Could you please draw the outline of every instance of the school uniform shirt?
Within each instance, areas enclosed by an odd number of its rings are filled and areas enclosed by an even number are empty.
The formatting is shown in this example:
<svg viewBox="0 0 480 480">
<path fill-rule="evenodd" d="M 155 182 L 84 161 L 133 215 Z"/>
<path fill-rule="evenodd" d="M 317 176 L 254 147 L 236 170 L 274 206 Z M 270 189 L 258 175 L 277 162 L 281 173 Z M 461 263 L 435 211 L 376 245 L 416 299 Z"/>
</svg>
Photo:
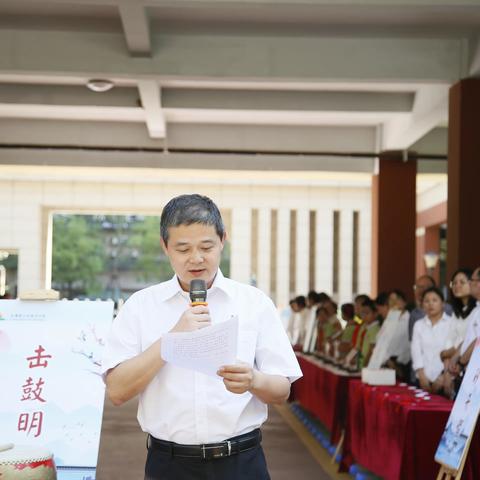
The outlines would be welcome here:
<svg viewBox="0 0 480 480">
<path fill-rule="evenodd" d="M 159 439 L 184 444 L 198 444 L 219 442 L 231 437 L 247 433 L 261 426 L 267 417 L 267 405 L 249 392 L 235 394 L 227 391 L 221 377 L 212 377 L 166 363 L 139 396 L 138 421 L 144 431 Z M 292 382 L 302 376 L 297 360 L 273 303 L 265 294 L 256 288 L 225 278 L 219 270 L 211 287 L 206 294 L 212 325 L 228 320 L 234 314 L 239 320 L 238 358 L 264 373 L 286 377 Z M 171 280 L 142 290 L 132 295 L 113 322 L 107 342 L 102 368 L 104 373 L 121 363 L 140 354 L 173 328 L 190 303 L 188 293 L 182 290 L 175 275 Z"/>
<path fill-rule="evenodd" d="M 465 335 L 460 351 L 461 355 L 463 355 L 473 341 L 480 337 L 480 301 L 477 301 L 477 305 L 466 319 L 467 323 L 466 331 Z"/>
<path fill-rule="evenodd" d="M 415 323 L 414 328 L 411 347 L 412 367 L 414 371 L 423 368 L 426 376 L 429 381 L 434 382 L 442 372 L 444 368 L 440 355 L 451 334 L 453 322 L 452 318 L 444 313 L 441 319 L 434 325 L 427 316 Z"/>
<path fill-rule="evenodd" d="M 374 320 L 371 324 L 366 325 L 364 333 L 360 351 L 359 368 L 361 369 L 366 366 L 365 364 L 365 360 L 369 352 L 372 345 L 375 345 L 377 336 L 380 329 L 380 325 L 378 320 Z"/>
</svg>

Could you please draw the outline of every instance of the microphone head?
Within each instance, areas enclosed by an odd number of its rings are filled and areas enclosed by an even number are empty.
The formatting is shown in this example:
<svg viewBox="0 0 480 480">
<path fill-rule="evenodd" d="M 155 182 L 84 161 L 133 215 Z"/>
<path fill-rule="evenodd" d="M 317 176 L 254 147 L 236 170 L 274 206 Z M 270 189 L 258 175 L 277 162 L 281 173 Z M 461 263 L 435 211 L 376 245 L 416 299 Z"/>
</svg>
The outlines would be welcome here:
<svg viewBox="0 0 480 480">
<path fill-rule="evenodd" d="M 191 303 L 202 302 L 206 302 L 207 293 L 207 289 L 206 282 L 202 279 L 193 279 L 190 283 L 190 288 L 189 292 Z"/>
</svg>

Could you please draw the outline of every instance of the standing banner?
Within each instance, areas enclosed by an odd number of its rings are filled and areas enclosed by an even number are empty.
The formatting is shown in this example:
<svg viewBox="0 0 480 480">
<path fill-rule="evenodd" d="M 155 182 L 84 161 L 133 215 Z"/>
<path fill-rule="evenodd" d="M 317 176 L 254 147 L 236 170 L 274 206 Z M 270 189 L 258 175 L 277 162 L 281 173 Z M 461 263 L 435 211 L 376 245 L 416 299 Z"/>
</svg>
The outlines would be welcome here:
<svg viewBox="0 0 480 480">
<path fill-rule="evenodd" d="M 0 444 L 10 443 L 48 449 L 53 453 L 59 480 L 95 480 L 103 410 L 105 387 L 100 374 L 105 338 L 113 317 L 113 301 L 37 301 L 3 300 L 0 304 L 0 377 L 1 392 L 0 409 Z"/>
<path fill-rule="evenodd" d="M 469 444 L 474 432 L 480 410 L 480 338 L 476 343 L 473 353 L 469 362 L 460 388 L 435 455 L 435 460 L 449 471 L 461 472 L 468 450 Z"/>
</svg>

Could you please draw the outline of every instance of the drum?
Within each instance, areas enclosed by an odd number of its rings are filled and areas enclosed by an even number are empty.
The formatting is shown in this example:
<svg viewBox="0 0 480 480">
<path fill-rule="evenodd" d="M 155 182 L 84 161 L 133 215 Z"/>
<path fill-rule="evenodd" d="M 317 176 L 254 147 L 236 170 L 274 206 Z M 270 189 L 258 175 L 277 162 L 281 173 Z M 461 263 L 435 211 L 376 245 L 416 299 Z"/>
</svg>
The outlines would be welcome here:
<svg viewBox="0 0 480 480">
<path fill-rule="evenodd" d="M 55 465 L 52 454 L 47 450 L 41 447 L 7 444 L 5 445 L 0 445 L 0 479 L 11 480 L 56 480 L 57 478 Z"/>
</svg>

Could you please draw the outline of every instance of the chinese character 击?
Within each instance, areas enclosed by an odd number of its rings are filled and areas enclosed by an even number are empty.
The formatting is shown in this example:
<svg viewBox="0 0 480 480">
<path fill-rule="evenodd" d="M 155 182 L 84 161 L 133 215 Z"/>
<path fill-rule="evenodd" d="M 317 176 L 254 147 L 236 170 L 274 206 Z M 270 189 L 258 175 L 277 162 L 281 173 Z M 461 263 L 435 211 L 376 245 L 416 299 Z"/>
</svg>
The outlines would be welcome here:
<svg viewBox="0 0 480 480">
<path fill-rule="evenodd" d="M 42 355 L 45 350 L 40 344 L 37 349 L 33 351 L 38 354 L 35 356 L 25 358 L 30 362 L 29 367 L 30 368 L 43 367 L 47 367 L 48 363 L 46 360 L 44 362 L 40 362 L 41 359 L 49 358 L 53 358 L 52 357 L 51 355 Z"/>
</svg>

